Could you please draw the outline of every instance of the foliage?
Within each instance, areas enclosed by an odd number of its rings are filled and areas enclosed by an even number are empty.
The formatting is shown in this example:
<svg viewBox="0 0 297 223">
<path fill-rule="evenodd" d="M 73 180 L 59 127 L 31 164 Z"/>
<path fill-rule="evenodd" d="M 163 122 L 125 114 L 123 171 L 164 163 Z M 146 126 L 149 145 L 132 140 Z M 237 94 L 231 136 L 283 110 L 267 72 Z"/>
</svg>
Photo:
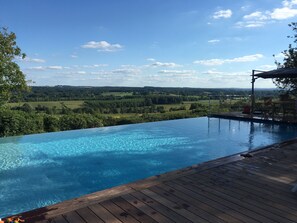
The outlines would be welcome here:
<svg viewBox="0 0 297 223">
<path fill-rule="evenodd" d="M 20 111 L 13 111 L 8 109 L 2 108 L 0 110 L 0 136 L 9 136 L 16 135 L 29 134 L 43 132 L 43 119 L 41 115 L 35 115 Z"/>
<path fill-rule="evenodd" d="M 204 116 L 208 114 L 210 108 L 210 113 L 215 113 L 219 111 L 229 111 L 230 107 L 236 102 L 243 100 L 249 92 L 249 90 L 226 89 L 226 90 L 207 89 L 215 95 L 210 96 L 200 89 L 164 88 L 130 88 L 104 88 L 64 87 L 33 87 L 30 98 L 27 98 L 24 102 L 7 104 L 7 108 L 2 107 L 0 113 L 0 136 L 22 135 L 36 133 L 78 129 L 117 125 L 184 118 Z M 96 95 L 101 99 L 83 100 L 78 100 L 83 94 L 99 94 L 99 91 L 102 96 Z M 260 96 L 272 96 L 276 93 L 271 90 L 262 90 L 256 93 Z M 231 101 L 225 100 L 225 102 L 218 100 L 218 98 L 224 98 L 224 94 L 234 96 L 236 100 Z M 117 94 L 107 95 L 110 90 L 114 91 L 117 90 Z M 50 98 L 54 98 L 56 101 L 45 101 Z M 69 96 L 71 101 L 63 100 Z M 204 100 L 204 95 L 207 95 L 207 100 Z M 129 94 L 125 93 L 121 94 L 121 92 L 130 92 Z M 211 107 L 208 106 L 211 101 Z"/>
<path fill-rule="evenodd" d="M 44 131 L 47 132 L 52 132 L 59 131 L 60 129 L 60 125 L 59 118 L 57 116 L 49 115 L 45 115 L 43 119 L 44 127 Z"/>
<path fill-rule="evenodd" d="M 103 126 L 101 120 L 94 116 L 86 114 L 71 114 L 69 115 L 63 115 L 60 119 L 60 129 L 63 130 L 68 130 L 79 129 L 88 128 L 99 127 Z"/>
<path fill-rule="evenodd" d="M 295 40 L 293 41 L 294 45 L 290 44 L 289 43 L 288 49 L 283 51 L 282 53 L 284 56 L 283 64 L 277 61 L 275 62 L 279 69 L 280 68 L 297 68 L 297 23 L 293 22 L 289 24 L 289 27 L 291 27 L 294 34 L 292 36 L 288 36 L 288 38 L 292 38 Z M 295 95 L 297 94 L 297 78 L 276 78 L 275 80 L 274 78 L 274 83 L 281 89 Z"/>
<path fill-rule="evenodd" d="M 103 126 L 101 117 L 91 115 L 83 114 L 74 114 L 58 116 L 54 115 L 43 114 L 33 113 L 29 113 L 19 110 L 12 110 L 5 108 L 0 108 L 0 137 L 7 136 L 21 135 L 45 132 L 49 132 L 65 130 L 69 130 L 87 128 L 99 127 Z"/>
<path fill-rule="evenodd" d="M 20 48 L 16 44 L 16 35 L 12 32 L 8 32 L 7 28 L 3 28 L 0 31 L 0 102 L 3 103 L 7 102 L 11 98 L 12 94 L 15 94 L 29 89 L 28 88 L 25 80 L 25 76 L 18 65 L 15 61 L 19 59 L 24 59 L 26 55 L 22 53 Z"/>
</svg>

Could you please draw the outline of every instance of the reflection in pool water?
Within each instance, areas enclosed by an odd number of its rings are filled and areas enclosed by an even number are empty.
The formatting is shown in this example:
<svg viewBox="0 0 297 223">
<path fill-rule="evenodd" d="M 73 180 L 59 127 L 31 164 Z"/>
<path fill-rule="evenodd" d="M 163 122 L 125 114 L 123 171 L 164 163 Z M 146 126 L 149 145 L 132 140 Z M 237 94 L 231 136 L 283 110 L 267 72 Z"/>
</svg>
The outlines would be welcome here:
<svg viewBox="0 0 297 223">
<path fill-rule="evenodd" d="M 0 217 L 25 211 L 48 205 L 118 185 L 181 168 L 206 161 L 244 151 L 253 149 L 289 139 L 297 136 L 296 126 L 282 125 L 276 125 L 204 117 L 188 119 L 119 126 L 70 131 L 4 138 L 0 139 Z"/>
</svg>

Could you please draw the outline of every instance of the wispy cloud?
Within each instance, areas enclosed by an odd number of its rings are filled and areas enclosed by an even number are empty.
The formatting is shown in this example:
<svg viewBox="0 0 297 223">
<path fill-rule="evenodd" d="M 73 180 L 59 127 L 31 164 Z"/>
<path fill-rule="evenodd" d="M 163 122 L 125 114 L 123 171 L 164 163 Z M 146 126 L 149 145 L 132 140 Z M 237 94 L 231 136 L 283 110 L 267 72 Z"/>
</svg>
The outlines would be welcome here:
<svg viewBox="0 0 297 223">
<path fill-rule="evenodd" d="M 97 68 L 110 66 L 107 64 L 94 64 L 92 65 L 83 65 L 80 67 L 89 68 Z"/>
<path fill-rule="evenodd" d="M 189 74 L 193 75 L 191 74 L 195 74 L 198 72 L 194 70 L 161 70 L 157 72 L 160 74 L 176 74 L 180 75 Z"/>
<path fill-rule="evenodd" d="M 181 67 L 183 66 L 172 62 L 159 62 L 157 61 L 153 63 L 149 66 L 156 67 L 167 67 L 172 68 Z"/>
<path fill-rule="evenodd" d="M 45 63 L 46 61 L 44 59 L 36 58 L 25 57 L 26 58 L 22 59 L 20 60 L 26 62 L 41 63 Z"/>
<path fill-rule="evenodd" d="M 296 17 L 297 15 L 297 10 L 296 5 L 297 7 L 297 1 L 295 0 L 284 0 L 281 7 L 272 9 L 273 10 L 260 11 L 256 11 L 251 13 L 244 16 L 243 17 L 242 21 L 236 22 L 236 26 L 240 28 L 249 28 L 262 27 L 268 23 L 272 23 L 279 20 L 284 20 Z"/>
<path fill-rule="evenodd" d="M 70 67 L 56 66 L 37 66 L 33 67 L 25 68 L 28 70 L 36 70 L 40 71 L 51 70 L 57 70 L 70 69 Z"/>
<path fill-rule="evenodd" d="M 213 40 L 208 40 L 208 43 L 215 44 L 220 42 L 220 40 L 218 39 L 211 39 Z"/>
<path fill-rule="evenodd" d="M 192 63 L 197 64 L 208 66 L 215 66 L 222 65 L 226 63 L 236 63 L 247 62 L 251 62 L 256 61 L 264 57 L 262 54 L 255 54 L 251 55 L 248 55 L 240 57 L 229 59 L 215 59 L 201 60 L 197 60 Z"/>
<path fill-rule="evenodd" d="M 141 73 L 142 72 L 141 69 L 133 68 L 118 68 L 120 69 L 116 69 L 112 70 L 112 73 L 115 74 L 119 74 L 132 75 L 136 75 Z"/>
<path fill-rule="evenodd" d="M 221 10 L 217 11 L 213 14 L 213 18 L 216 19 L 226 18 L 230 18 L 232 15 L 232 10 L 228 9 L 226 10 Z"/>
<path fill-rule="evenodd" d="M 258 67 L 257 70 L 266 70 L 264 71 L 269 70 L 277 69 L 277 66 L 275 65 L 262 65 Z"/>
<path fill-rule="evenodd" d="M 37 66 L 33 67 L 25 68 L 27 70 L 35 70 L 44 71 L 45 69 L 45 67 L 41 66 Z"/>
<path fill-rule="evenodd" d="M 95 41 L 90 41 L 80 47 L 84 48 L 93 49 L 97 49 L 98 51 L 111 52 L 118 51 L 124 48 L 123 47 L 123 46 L 119 44 L 113 44 L 109 43 L 106 41 L 101 41 L 97 42 Z"/>
<path fill-rule="evenodd" d="M 215 70 L 208 70 L 201 73 L 204 73 L 202 74 L 215 75 L 222 74 L 223 72 Z"/>
<path fill-rule="evenodd" d="M 45 68 L 49 69 L 54 70 L 61 70 L 64 68 L 61 66 L 48 66 Z"/>
</svg>

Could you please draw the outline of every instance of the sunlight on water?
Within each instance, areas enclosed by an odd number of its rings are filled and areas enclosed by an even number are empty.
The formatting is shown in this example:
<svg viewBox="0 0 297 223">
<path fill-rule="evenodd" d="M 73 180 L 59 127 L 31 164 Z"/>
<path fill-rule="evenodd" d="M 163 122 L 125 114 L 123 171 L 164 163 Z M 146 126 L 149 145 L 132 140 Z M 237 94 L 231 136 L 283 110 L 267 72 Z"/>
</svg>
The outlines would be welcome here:
<svg viewBox="0 0 297 223">
<path fill-rule="evenodd" d="M 38 208 L 93 192 L 180 168 L 255 148 L 286 140 L 297 136 L 297 128 L 293 126 L 273 125 L 212 118 L 196 118 L 189 119 L 110 127 L 32 135 L 19 137 L 0 138 L 0 217 Z"/>
</svg>

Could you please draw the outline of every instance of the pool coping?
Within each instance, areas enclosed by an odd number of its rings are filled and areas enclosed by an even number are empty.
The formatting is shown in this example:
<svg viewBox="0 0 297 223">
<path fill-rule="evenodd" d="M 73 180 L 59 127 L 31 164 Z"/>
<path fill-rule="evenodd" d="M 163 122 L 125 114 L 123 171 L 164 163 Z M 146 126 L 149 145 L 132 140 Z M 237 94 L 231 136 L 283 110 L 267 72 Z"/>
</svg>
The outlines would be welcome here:
<svg viewBox="0 0 297 223">
<path fill-rule="evenodd" d="M 85 207 L 85 206 L 97 203 L 114 198 L 115 197 L 135 191 L 141 190 L 161 183 L 169 180 L 214 168 L 219 166 L 238 161 L 245 159 L 245 154 L 255 155 L 255 154 L 267 151 L 267 150 L 276 149 L 292 144 L 297 143 L 297 138 L 293 138 L 285 141 L 258 148 L 254 150 L 242 152 L 197 164 L 173 171 L 167 172 L 163 174 L 153 176 L 140 180 L 99 191 L 76 198 L 68 200 L 63 201 L 52 205 L 39 208 L 18 214 L 16 216 L 21 216 L 25 219 L 43 220 L 81 208 Z"/>
</svg>

